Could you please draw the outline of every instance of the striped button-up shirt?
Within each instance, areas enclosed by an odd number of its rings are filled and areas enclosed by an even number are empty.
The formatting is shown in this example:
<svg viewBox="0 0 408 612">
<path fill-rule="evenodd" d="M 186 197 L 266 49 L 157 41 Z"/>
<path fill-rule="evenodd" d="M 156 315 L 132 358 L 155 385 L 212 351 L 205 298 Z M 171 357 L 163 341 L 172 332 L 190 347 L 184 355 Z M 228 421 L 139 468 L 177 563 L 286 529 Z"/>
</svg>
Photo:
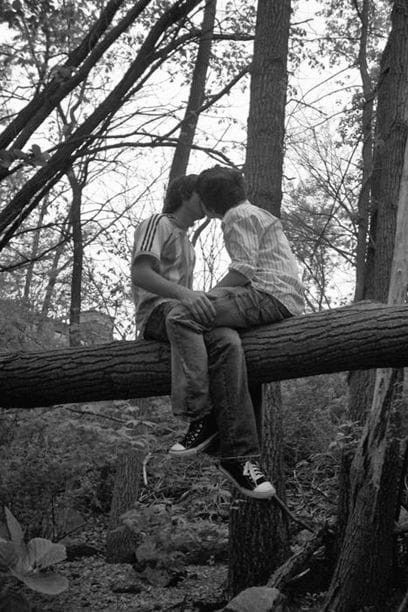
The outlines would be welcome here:
<svg viewBox="0 0 408 612">
<path fill-rule="evenodd" d="M 280 220 L 267 211 L 259 207 L 252 205 L 248 200 L 226 211 L 222 223 L 225 246 L 232 261 L 228 269 L 237 271 L 247 278 L 256 289 L 274 296 L 294 315 L 302 313 L 304 308 L 303 287 L 300 280 L 297 262 L 282 228 Z"/>
<path fill-rule="evenodd" d="M 194 249 L 185 230 L 178 226 L 171 215 L 165 214 L 156 214 L 138 224 L 135 233 L 132 260 L 132 264 L 140 255 L 148 255 L 153 258 L 154 268 L 160 275 L 172 282 L 191 288 L 193 279 L 193 272 L 195 261 Z M 167 299 L 149 292 L 133 284 L 132 291 L 136 309 L 136 324 L 138 332 L 143 330 L 149 316 L 155 307 Z"/>
</svg>

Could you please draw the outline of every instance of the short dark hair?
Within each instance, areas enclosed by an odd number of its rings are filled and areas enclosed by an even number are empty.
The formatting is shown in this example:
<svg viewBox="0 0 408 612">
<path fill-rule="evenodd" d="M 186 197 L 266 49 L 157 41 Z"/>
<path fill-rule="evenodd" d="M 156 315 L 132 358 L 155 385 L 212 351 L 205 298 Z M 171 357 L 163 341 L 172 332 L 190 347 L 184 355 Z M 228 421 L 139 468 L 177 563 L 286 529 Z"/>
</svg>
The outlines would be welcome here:
<svg viewBox="0 0 408 612">
<path fill-rule="evenodd" d="M 237 170 L 217 165 L 212 168 L 205 170 L 199 175 L 196 189 L 205 207 L 210 211 L 223 216 L 226 211 L 243 201 L 247 198 L 247 193 L 245 181 L 243 175 Z"/>
<path fill-rule="evenodd" d="M 168 186 L 165 197 L 162 212 L 165 213 L 170 213 L 174 212 L 182 205 L 183 201 L 189 199 L 196 190 L 198 175 L 194 174 L 177 177 L 171 181 Z"/>
</svg>

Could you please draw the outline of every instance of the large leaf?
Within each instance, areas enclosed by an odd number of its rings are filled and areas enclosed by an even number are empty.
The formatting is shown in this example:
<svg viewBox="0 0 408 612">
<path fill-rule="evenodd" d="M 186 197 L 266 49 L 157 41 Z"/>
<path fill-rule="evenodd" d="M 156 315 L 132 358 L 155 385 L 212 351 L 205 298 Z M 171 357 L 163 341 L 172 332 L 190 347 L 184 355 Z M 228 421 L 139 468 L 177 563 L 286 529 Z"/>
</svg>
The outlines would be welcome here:
<svg viewBox="0 0 408 612">
<path fill-rule="evenodd" d="M 32 572 L 31 573 L 23 574 L 13 571 L 11 571 L 12 574 L 26 584 L 30 588 L 36 591 L 50 595 L 56 595 L 67 589 L 69 585 L 67 578 L 58 574 L 40 574 Z"/>
<path fill-rule="evenodd" d="M 11 568 L 15 567 L 18 561 L 19 557 L 14 543 L 10 541 L 0 540 L 0 570 L 7 570 Z"/>
<path fill-rule="evenodd" d="M 28 550 L 28 562 L 31 569 L 41 569 L 62 561 L 66 559 L 66 549 L 64 545 L 60 544 L 55 544 L 46 539 L 40 538 L 33 538 L 28 544 L 27 548 Z"/>
<path fill-rule="evenodd" d="M 24 534 L 20 524 L 11 512 L 7 507 L 4 507 L 5 513 L 8 530 L 10 535 L 10 539 L 19 546 L 24 546 Z"/>
</svg>

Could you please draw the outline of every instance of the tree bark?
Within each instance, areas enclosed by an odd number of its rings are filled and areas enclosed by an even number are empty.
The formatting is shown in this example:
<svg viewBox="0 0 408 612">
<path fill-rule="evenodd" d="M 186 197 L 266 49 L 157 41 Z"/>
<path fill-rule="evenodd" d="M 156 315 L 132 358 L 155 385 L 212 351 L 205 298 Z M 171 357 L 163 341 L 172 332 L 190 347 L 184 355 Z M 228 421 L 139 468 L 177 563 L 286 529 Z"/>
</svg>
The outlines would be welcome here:
<svg viewBox="0 0 408 612">
<path fill-rule="evenodd" d="M 75 175 L 74 170 L 71 166 L 67 173 L 72 192 L 71 216 L 73 247 L 73 258 L 71 284 L 69 331 L 69 343 L 71 347 L 79 347 L 81 343 L 80 317 L 81 313 L 81 294 L 83 263 L 83 241 L 81 219 L 81 209 L 83 188 L 85 181 L 80 181 Z"/>
<path fill-rule="evenodd" d="M 353 610 L 371 604 L 377 610 L 384 609 L 390 582 L 393 560 L 393 530 L 399 496 L 399 482 L 402 460 L 399 440 L 403 434 L 399 420 L 401 371 L 377 369 L 372 404 L 367 423 L 352 464 L 347 526 L 338 563 L 328 595 L 325 610 L 332 612 Z M 381 299 L 388 294 L 388 304 L 406 302 L 408 277 L 408 251 L 406 237 L 408 229 L 408 132 L 407 113 L 408 77 L 408 3 L 397 0 L 394 4 L 391 34 L 382 58 L 378 108 L 377 133 L 382 139 L 375 156 L 372 186 L 372 194 L 376 207 L 371 229 L 375 244 L 371 254 L 368 278 L 373 292 Z"/>
<path fill-rule="evenodd" d="M 372 205 L 371 200 L 371 184 L 373 160 L 373 154 L 374 88 L 367 62 L 367 51 L 368 35 L 370 28 L 370 20 L 375 14 L 375 7 L 372 0 L 363 0 L 359 10 L 357 3 L 354 3 L 356 14 L 361 24 L 358 63 L 362 83 L 363 103 L 361 122 L 362 136 L 362 182 L 358 202 L 358 223 L 355 264 L 356 270 L 355 301 L 371 298 L 366 293 L 365 283 L 366 279 L 366 262 L 368 229 Z M 359 370 L 350 373 L 348 378 L 349 392 L 349 419 L 354 422 L 364 424 L 366 417 L 366 412 L 371 404 L 374 385 L 375 371 Z M 342 458 L 339 483 L 338 526 L 338 540 L 342 543 L 348 515 L 349 490 L 345 488 L 350 484 L 348 471 L 351 465 L 351 459 L 348 455 Z"/>
<path fill-rule="evenodd" d="M 185 174 L 186 172 L 197 125 L 200 109 L 203 103 L 205 92 L 206 79 L 210 58 L 216 11 L 216 0 L 207 0 L 205 6 L 198 52 L 194 68 L 189 97 L 186 109 L 172 163 L 169 176 L 169 182 L 174 179 Z"/>
<path fill-rule="evenodd" d="M 366 258 L 369 215 L 371 207 L 371 180 L 373 160 L 373 145 L 374 89 L 367 62 L 367 46 L 370 21 L 370 9 L 375 10 L 371 5 L 372 0 L 363 0 L 361 11 L 357 11 L 361 24 L 360 44 L 358 58 L 358 64 L 362 83 L 363 97 L 363 103 L 361 124 L 362 130 L 362 183 L 358 203 L 358 226 L 356 252 L 356 278 L 355 301 L 364 299 L 365 258 Z"/>
<path fill-rule="evenodd" d="M 109 529 L 107 534 L 106 549 L 106 560 L 110 563 L 131 563 L 135 561 L 135 551 L 139 542 L 138 538 L 135 532 L 121 522 L 120 516 L 132 508 L 139 494 L 142 477 L 143 452 L 131 451 L 122 454 L 118 459 L 109 522 Z"/>
<path fill-rule="evenodd" d="M 316 551 L 323 546 L 330 551 L 332 548 L 334 538 L 334 534 L 326 524 L 314 535 L 313 538 L 279 567 L 268 580 L 267 585 L 270 588 L 276 588 L 283 591 L 290 581 L 307 568 L 310 560 Z"/>
<path fill-rule="evenodd" d="M 44 200 L 40 210 L 37 229 L 34 234 L 31 250 L 30 260 L 31 259 L 27 269 L 24 287 L 23 298 L 24 303 L 28 306 L 30 306 L 30 299 L 31 285 L 33 277 L 34 271 L 35 261 L 35 257 L 37 256 L 40 238 L 41 230 L 44 218 L 49 203 L 49 199 L 47 196 Z"/>
<path fill-rule="evenodd" d="M 279 217 L 282 193 L 281 187 L 284 150 L 283 146 L 287 82 L 287 63 L 289 28 L 291 4 L 290 0 L 258 0 L 258 6 L 253 59 L 251 67 L 251 81 L 245 173 L 248 185 L 249 197 L 252 202 Z M 251 500 L 238 498 L 232 503 L 230 519 L 230 547 L 228 585 L 229 594 L 234 595 L 248 587 L 265 583 L 273 570 L 281 564 L 289 554 L 289 544 L 287 524 L 278 507 L 273 502 L 261 503 Z M 268 474 L 273 474 L 273 481 L 280 497 L 285 499 L 285 491 L 281 452 L 282 431 L 280 385 L 267 385 L 264 390 L 261 411 L 263 415 L 262 462 Z"/>
<path fill-rule="evenodd" d="M 253 500 L 235 494 L 230 511 L 228 593 L 230 597 L 251 586 L 265 584 L 273 571 L 285 561 L 289 554 L 287 521 L 273 500 Z M 267 473 L 275 475 L 273 481 L 279 497 L 285 500 L 285 492 L 281 451 L 282 430 L 280 384 L 264 386 L 263 393 L 260 386 L 252 388 L 253 403 L 258 414 L 262 419 L 263 403 L 270 414 L 264 422 L 260 437 L 263 441 L 262 456 Z M 258 402 L 253 398 L 260 389 Z"/>
<path fill-rule="evenodd" d="M 408 305 L 392 306 L 364 302 L 350 306 L 297 317 L 278 323 L 253 329 L 241 335 L 246 356 L 249 378 L 253 384 L 362 368 L 391 367 L 403 367 L 408 365 Z M 170 352 L 168 344 L 140 340 L 129 342 L 117 342 L 93 347 L 69 348 L 43 352 L 0 354 L 0 401 L 3 408 L 18 407 L 25 408 L 66 403 L 165 395 L 170 392 Z"/>
<path fill-rule="evenodd" d="M 249 200 L 279 217 L 282 197 L 282 174 L 284 151 L 284 124 L 287 89 L 287 64 L 288 44 L 291 4 L 290 0 L 276 0 L 272 3 L 267 0 L 258 0 L 257 19 L 253 61 L 251 65 L 251 82 L 245 174 L 248 179 Z"/>
</svg>

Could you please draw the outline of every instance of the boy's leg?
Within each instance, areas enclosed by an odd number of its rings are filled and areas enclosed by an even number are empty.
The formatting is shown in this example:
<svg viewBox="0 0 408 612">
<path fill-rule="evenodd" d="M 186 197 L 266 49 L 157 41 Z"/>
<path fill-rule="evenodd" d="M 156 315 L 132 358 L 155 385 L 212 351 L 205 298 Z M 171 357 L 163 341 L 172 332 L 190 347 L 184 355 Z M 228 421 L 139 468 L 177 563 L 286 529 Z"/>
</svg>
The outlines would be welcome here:
<svg viewBox="0 0 408 612">
<path fill-rule="evenodd" d="M 215 288 L 207 294 L 215 309 L 216 313 L 213 327 L 224 326 L 231 327 L 235 329 L 243 329 L 272 323 L 280 321 L 291 316 L 289 312 L 277 299 L 270 295 L 256 290 L 250 285 L 243 286 Z"/>
<path fill-rule="evenodd" d="M 206 333 L 205 338 L 208 354 L 211 397 L 216 408 L 215 412 L 219 433 L 221 458 L 219 467 L 226 477 L 233 482 L 243 494 L 255 498 L 263 499 L 272 497 L 275 493 L 275 489 L 264 473 L 259 463 L 260 449 L 255 411 L 248 385 L 245 357 L 240 337 L 237 331 L 226 327 L 218 327 Z"/>
<path fill-rule="evenodd" d="M 260 448 L 255 414 L 248 386 L 245 358 L 240 336 L 237 331 L 226 327 L 220 327 L 212 330 L 204 335 L 206 345 L 208 352 L 210 387 L 211 399 L 215 408 L 217 423 L 220 434 L 220 449 L 221 459 L 236 458 L 260 458 Z"/>
<path fill-rule="evenodd" d="M 203 450 L 214 437 L 217 427 L 222 436 L 220 468 L 242 493 L 248 496 L 261 499 L 269 498 L 275 494 L 275 490 L 261 469 L 256 459 L 260 453 L 256 420 L 248 386 L 245 359 L 240 338 L 235 330 L 227 328 L 216 328 L 206 333 L 204 338 L 197 323 L 191 319 L 191 314 L 180 304 L 166 317 L 167 336 L 173 339 L 172 352 L 183 357 L 185 349 L 192 349 L 196 360 L 188 361 L 184 358 L 176 362 L 176 366 L 181 366 L 181 371 L 172 371 L 172 390 L 180 381 L 175 376 L 183 377 L 187 374 L 186 381 L 189 382 L 191 374 L 201 371 L 204 380 L 198 386 L 201 398 L 206 397 L 205 416 L 191 423 L 188 431 L 183 441 L 173 446 L 170 452 L 176 455 L 184 455 L 196 453 L 199 444 Z M 211 395 L 215 407 L 216 425 L 211 409 L 209 380 L 211 383 Z"/>
<path fill-rule="evenodd" d="M 195 420 L 191 422 L 188 430 L 182 440 L 173 445 L 170 450 L 170 454 L 177 456 L 185 456 L 192 455 L 208 447 L 212 441 L 217 435 L 217 428 L 215 419 L 211 411 L 211 406 L 207 406 L 205 412 L 203 409 L 203 417 Z M 161 341 L 169 341 L 166 326 L 167 316 L 173 308 L 179 302 L 170 301 L 166 301 L 154 309 L 147 322 L 144 332 L 144 338 Z M 173 379 L 178 377 L 172 377 L 172 385 L 177 384 Z"/>
<path fill-rule="evenodd" d="M 285 319 L 285 309 L 271 296 L 259 292 L 248 286 L 243 287 L 221 288 L 211 290 L 208 295 L 215 309 L 215 315 L 214 322 L 209 326 L 201 323 L 196 319 L 189 308 L 180 303 L 176 303 L 168 315 L 166 322 L 167 333 L 172 349 L 172 402 L 175 413 L 183 418 L 196 419 L 208 414 L 210 405 L 209 390 L 207 350 L 204 341 L 203 334 L 216 327 L 230 327 L 236 329 L 243 329 L 253 326 L 265 324 Z"/>
<path fill-rule="evenodd" d="M 211 411 L 209 387 L 207 351 L 203 335 L 206 328 L 202 324 L 195 320 L 193 315 L 189 308 L 178 302 L 167 315 L 166 322 L 167 335 L 171 345 L 171 366 L 172 388 L 171 394 L 173 410 L 176 415 L 187 420 L 195 420 L 203 417 Z"/>
</svg>

